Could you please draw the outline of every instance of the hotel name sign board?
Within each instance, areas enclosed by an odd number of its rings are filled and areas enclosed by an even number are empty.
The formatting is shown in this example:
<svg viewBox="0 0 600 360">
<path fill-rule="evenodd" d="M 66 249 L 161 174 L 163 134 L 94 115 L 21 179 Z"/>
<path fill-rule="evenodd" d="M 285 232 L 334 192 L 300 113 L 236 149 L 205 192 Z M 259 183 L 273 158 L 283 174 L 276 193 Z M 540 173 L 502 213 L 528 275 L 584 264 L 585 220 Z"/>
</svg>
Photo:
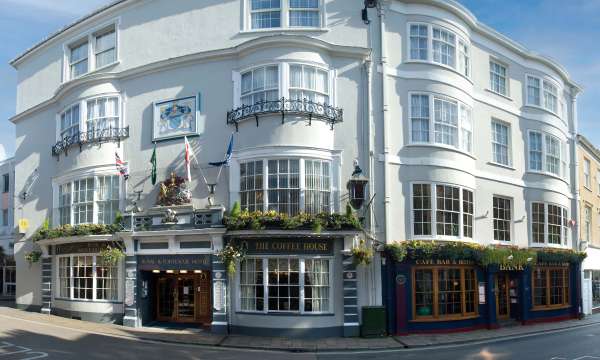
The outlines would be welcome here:
<svg viewBox="0 0 600 360">
<path fill-rule="evenodd" d="M 237 240 L 236 244 L 249 255 L 260 254 L 272 254 L 276 255 L 280 254 L 305 255 L 333 255 L 333 239 L 327 239 L 305 238 L 303 239 L 251 239 Z"/>
<path fill-rule="evenodd" d="M 56 245 L 54 248 L 54 255 L 79 254 L 94 254 L 98 253 L 106 248 L 108 244 L 104 242 L 84 242 L 82 243 L 73 243 Z"/>
<path fill-rule="evenodd" d="M 138 255 L 138 268 L 141 270 L 163 270 L 161 271 L 170 270 L 210 270 L 211 266 L 211 256 L 207 254 L 182 254 L 180 255 Z"/>
</svg>

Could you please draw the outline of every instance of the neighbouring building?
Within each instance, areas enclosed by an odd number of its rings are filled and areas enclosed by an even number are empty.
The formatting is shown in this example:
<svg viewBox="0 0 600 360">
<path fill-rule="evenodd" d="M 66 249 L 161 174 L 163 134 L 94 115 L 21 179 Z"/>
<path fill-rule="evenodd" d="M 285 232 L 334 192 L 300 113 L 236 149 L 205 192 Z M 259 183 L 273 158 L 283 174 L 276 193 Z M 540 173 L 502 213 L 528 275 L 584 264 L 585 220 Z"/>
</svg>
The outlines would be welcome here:
<svg viewBox="0 0 600 360">
<path fill-rule="evenodd" d="M 586 138 L 582 135 L 578 135 L 577 159 L 579 166 L 578 174 L 579 180 L 579 186 L 578 190 L 579 200 L 579 231 L 580 247 L 586 251 L 587 256 L 582 265 L 583 274 L 582 293 L 584 314 L 591 314 L 600 310 L 600 151 Z"/>
<path fill-rule="evenodd" d="M 0 297 L 14 297 L 16 285 L 16 272 L 13 254 L 13 250 L 15 238 L 15 229 L 13 221 L 15 208 L 14 207 L 14 159 L 11 158 L 0 161 L 0 182 L 2 198 L 0 202 Z"/>
<path fill-rule="evenodd" d="M 479 22 L 467 9 L 450 0 L 393 0 L 381 1 L 291 0 L 158 1 L 120 0 L 100 9 L 48 37 L 10 62 L 18 71 L 15 166 L 17 191 L 27 188 L 27 196 L 17 198 L 18 218 L 30 224 L 15 245 L 18 307 L 87 320 L 119 322 L 132 327 L 173 321 L 200 324 L 216 332 L 317 337 L 358 335 L 364 306 L 386 306 L 388 332 L 397 334 L 500 326 L 506 322 L 550 321 L 578 316 L 580 307 L 581 265 L 572 250 L 578 249 L 575 150 L 577 94 L 581 91 L 560 64 L 531 52 Z M 475 256 L 411 250 L 406 258 L 390 256 L 389 245 L 416 239 L 423 243 L 490 245 L 507 256 L 485 264 Z M 107 249 L 123 249 L 127 257 L 111 263 Z M 524 256 L 514 248 L 534 249 L 539 256 Z M 244 252 L 243 260 L 231 263 L 239 251 Z"/>
</svg>

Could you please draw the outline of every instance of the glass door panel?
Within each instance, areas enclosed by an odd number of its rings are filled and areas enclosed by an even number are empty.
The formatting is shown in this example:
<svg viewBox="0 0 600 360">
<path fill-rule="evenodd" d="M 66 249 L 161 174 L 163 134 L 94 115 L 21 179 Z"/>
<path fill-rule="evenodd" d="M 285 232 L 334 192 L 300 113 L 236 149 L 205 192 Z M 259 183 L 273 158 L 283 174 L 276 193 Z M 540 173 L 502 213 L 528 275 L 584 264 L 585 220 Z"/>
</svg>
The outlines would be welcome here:
<svg viewBox="0 0 600 360">
<path fill-rule="evenodd" d="M 178 278 L 178 305 L 177 309 L 179 321 L 195 321 L 195 286 L 193 278 Z"/>
<path fill-rule="evenodd" d="M 508 274 L 501 273 L 496 275 L 496 287 L 497 295 L 496 293 L 497 303 L 497 313 L 498 319 L 508 319 L 510 315 L 509 292 L 509 278 Z"/>
<path fill-rule="evenodd" d="M 158 307 L 157 316 L 159 320 L 165 320 L 170 321 L 174 317 L 175 303 L 175 289 L 176 279 L 168 277 L 164 278 L 158 278 L 157 303 Z"/>
</svg>

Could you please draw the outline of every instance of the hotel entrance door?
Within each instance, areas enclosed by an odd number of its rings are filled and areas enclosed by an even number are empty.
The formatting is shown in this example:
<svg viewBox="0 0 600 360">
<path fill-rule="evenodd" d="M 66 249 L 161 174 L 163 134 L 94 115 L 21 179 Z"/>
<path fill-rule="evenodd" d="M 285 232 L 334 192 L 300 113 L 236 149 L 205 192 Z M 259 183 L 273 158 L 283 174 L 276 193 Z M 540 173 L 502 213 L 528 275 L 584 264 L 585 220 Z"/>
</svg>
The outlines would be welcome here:
<svg viewBox="0 0 600 360">
<path fill-rule="evenodd" d="M 203 272 L 199 274 L 173 274 L 159 276 L 157 280 L 157 320 L 170 322 L 193 323 L 209 324 L 211 320 L 210 281 L 211 277 L 209 272 Z"/>
</svg>

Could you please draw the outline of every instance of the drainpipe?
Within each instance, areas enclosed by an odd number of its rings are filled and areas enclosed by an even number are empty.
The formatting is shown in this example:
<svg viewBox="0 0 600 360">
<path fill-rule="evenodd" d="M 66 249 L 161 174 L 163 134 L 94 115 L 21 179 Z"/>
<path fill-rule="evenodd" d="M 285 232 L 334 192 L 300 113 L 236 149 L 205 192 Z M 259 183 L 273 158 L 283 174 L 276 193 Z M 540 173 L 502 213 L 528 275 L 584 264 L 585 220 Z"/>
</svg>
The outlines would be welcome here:
<svg viewBox="0 0 600 360">
<path fill-rule="evenodd" d="M 578 142 L 578 124 L 577 101 L 578 90 L 572 87 L 571 88 L 572 128 L 570 134 L 573 140 L 573 150 L 571 155 L 571 159 L 573 172 L 573 182 L 572 187 L 574 195 L 574 207 L 572 216 L 575 221 L 573 240 L 575 250 L 580 250 L 581 241 L 580 236 L 580 198 L 579 179 Z M 581 317 L 583 313 L 582 283 L 584 278 L 583 261 L 580 265 L 579 274 L 579 278 L 577 282 L 578 304 L 578 316 Z"/>
<path fill-rule="evenodd" d="M 384 229 L 385 243 L 389 242 L 388 236 L 390 235 L 390 221 L 389 223 L 390 204 L 389 173 L 389 134 L 389 119 L 387 73 L 387 49 L 385 39 L 386 30 L 385 17 L 385 4 L 382 0 L 378 8 L 379 12 L 380 28 L 380 58 L 379 64 L 381 73 L 382 87 L 382 109 L 383 129 L 382 133 L 383 143 L 383 176 L 384 198 Z"/>
</svg>

